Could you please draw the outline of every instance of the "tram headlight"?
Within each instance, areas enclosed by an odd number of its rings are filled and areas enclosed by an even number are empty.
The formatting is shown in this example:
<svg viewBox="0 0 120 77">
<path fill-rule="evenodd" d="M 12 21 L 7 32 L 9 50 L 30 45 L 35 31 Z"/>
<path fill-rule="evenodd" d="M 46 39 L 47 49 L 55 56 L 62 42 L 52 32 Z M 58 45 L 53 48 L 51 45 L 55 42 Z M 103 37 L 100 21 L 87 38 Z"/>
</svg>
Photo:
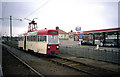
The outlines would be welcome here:
<svg viewBox="0 0 120 77">
<path fill-rule="evenodd" d="M 48 46 L 48 49 L 50 49 L 50 46 Z"/>
<path fill-rule="evenodd" d="M 56 46 L 57 50 L 59 47 L 60 46 Z"/>
</svg>

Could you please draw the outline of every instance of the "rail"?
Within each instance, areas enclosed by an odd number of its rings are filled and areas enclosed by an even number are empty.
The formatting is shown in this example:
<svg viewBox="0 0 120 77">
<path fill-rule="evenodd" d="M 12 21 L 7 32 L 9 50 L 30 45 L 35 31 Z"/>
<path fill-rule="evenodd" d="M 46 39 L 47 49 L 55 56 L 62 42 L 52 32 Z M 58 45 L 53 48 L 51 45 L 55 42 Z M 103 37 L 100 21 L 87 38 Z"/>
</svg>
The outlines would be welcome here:
<svg viewBox="0 0 120 77">
<path fill-rule="evenodd" d="M 42 77 L 44 77 L 44 75 L 39 72 L 28 64 L 18 57 L 13 53 L 12 53 L 10 49 L 8 49 L 8 51 L 11 55 L 17 59 L 22 63 L 29 68 L 39 76 Z"/>
<path fill-rule="evenodd" d="M 111 77 L 119 74 L 117 73 L 112 71 L 99 68 L 98 68 L 91 66 L 78 62 L 64 58 L 60 57 L 56 57 L 58 58 L 53 58 L 48 60 L 51 61 L 60 65 L 66 66 L 70 68 L 74 69 L 81 72 L 91 75 L 91 76 L 100 77 L 108 76 L 109 74 L 109 77 Z"/>
</svg>

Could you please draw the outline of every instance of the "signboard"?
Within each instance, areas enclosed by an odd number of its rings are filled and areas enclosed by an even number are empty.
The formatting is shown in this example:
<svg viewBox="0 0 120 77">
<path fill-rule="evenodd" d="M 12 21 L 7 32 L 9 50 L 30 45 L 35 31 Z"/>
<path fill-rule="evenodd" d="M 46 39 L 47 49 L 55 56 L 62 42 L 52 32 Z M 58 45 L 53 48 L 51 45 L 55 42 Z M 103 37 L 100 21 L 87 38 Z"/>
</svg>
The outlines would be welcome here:
<svg viewBox="0 0 120 77">
<path fill-rule="evenodd" d="M 78 26 L 74 29 L 77 31 L 81 31 L 81 27 Z"/>
<path fill-rule="evenodd" d="M 80 32 L 79 39 L 80 39 L 84 38 L 82 37 L 83 35 L 81 31 L 81 27 L 78 26 L 74 29 L 79 32 Z"/>
<path fill-rule="evenodd" d="M 83 37 L 83 35 L 81 31 L 80 34 L 79 39 L 82 39 Z"/>
</svg>

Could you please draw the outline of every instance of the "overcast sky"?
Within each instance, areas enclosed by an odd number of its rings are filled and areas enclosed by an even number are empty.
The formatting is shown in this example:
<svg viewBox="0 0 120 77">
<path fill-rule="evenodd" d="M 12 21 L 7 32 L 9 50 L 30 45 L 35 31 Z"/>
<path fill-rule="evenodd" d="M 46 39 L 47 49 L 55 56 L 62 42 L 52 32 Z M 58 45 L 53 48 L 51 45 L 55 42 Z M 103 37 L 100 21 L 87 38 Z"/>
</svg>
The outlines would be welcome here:
<svg viewBox="0 0 120 77">
<path fill-rule="evenodd" d="M 38 29 L 45 29 L 43 28 L 51 29 L 55 29 L 56 26 L 59 26 L 59 28 L 67 32 L 68 32 L 71 30 L 75 31 L 75 29 L 78 25 L 79 26 L 82 28 L 82 31 L 90 30 L 105 29 L 110 28 L 114 28 L 118 27 L 118 2 L 111 2 L 105 1 L 107 2 L 102 2 L 86 0 L 83 3 L 83 0 L 37 0 L 39 1 L 25 2 L 3 2 L 2 5 L 2 17 L 5 18 L 9 18 L 10 16 L 10 15 L 14 18 L 20 18 L 24 20 L 23 21 L 13 20 L 13 35 L 15 36 L 22 33 L 27 32 L 28 28 L 28 23 L 29 21 L 23 19 L 25 18 L 31 19 L 32 20 L 34 18 L 39 18 L 35 20 L 38 24 Z M 3 25 L 2 29 L 4 29 L 2 32 L 2 34 L 7 35 L 9 35 L 9 20 L 5 19 L 7 20 L 3 20 Z"/>
</svg>

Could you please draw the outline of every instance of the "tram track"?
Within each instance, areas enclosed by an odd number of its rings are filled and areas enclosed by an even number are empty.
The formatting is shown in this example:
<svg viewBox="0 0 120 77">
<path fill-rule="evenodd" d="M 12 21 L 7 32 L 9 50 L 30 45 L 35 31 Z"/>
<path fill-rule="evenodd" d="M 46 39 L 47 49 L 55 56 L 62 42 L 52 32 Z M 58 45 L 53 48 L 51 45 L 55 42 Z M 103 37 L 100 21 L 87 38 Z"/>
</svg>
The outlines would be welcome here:
<svg viewBox="0 0 120 77">
<path fill-rule="evenodd" d="M 99 77 L 105 77 L 107 76 L 112 77 L 120 75 L 119 74 L 115 72 L 112 71 L 99 68 L 98 68 L 91 66 L 78 62 L 68 59 L 57 56 L 56 57 L 56 58 L 49 59 L 49 61 L 53 62 L 54 63 L 68 67 L 76 70 L 90 75 L 90 76 Z"/>
<path fill-rule="evenodd" d="M 7 52 L 12 56 L 21 62 L 21 63 L 32 71 L 36 74 L 36 77 L 44 77 L 44 75 L 39 72 L 31 66 L 24 61 L 18 57 L 12 52 L 11 51 L 10 49 L 7 49 Z"/>
<path fill-rule="evenodd" d="M 55 60 L 56 59 L 66 60 L 62 58 L 57 56 L 49 56 L 49 58 L 45 56 L 41 55 L 35 54 L 35 56 L 42 58 L 45 60 L 47 60 L 53 63 L 57 63 L 57 64 L 65 66 L 76 70 L 80 72 L 86 73 L 86 74 L 91 75 L 91 77 L 95 76 L 94 77 L 98 75 L 91 73 L 84 70 L 79 69 L 68 65 L 67 64 L 63 64 L 56 61 Z M 17 47 L 13 47 L 15 48 L 24 52 L 25 51 Z M 32 53 L 32 55 L 33 55 L 33 54 Z M 51 57 L 52 57 L 52 58 L 51 59 Z M 54 59 L 54 60 L 53 60 L 53 59 Z"/>
<path fill-rule="evenodd" d="M 31 51 L 29 51 L 27 52 L 21 49 L 16 47 L 12 47 L 12 51 L 10 51 L 20 58 L 31 65 L 36 69 L 41 72 L 43 73 L 41 74 L 44 74 L 45 77 L 54 76 L 59 75 L 57 76 L 61 75 L 59 76 L 64 76 L 64 75 L 73 77 L 74 76 L 78 76 L 76 77 L 81 76 L 88 76 L 88 74 L 74 70 L 70 68 L 61 66 L 49 61 L 49 57 L 45 55 L 41 55 L 37 53 L 35 53 Z M 26 54 L 27 57 L 27 53 L 29 56 L 30 54 L 32 58 L 32 56 L 35 58 L 40 60 L 42 60 L 37 62 L 38 64 L 39 62 L 40 66 L 39 64 L 40 67 L 38 67 L 36 63 L 35 61 L 35 64 L 33 62 L 31 63 L 32 62 L 27 60 L 29 60 L 29 57 L 26 61 L 25 57 L 23 58 L 20 57 L 19 54 L 20 53 L 16 54 L 18 53 L 15 53 L 21 51 L 23 52 L 20 52 Z M 42 64 L 43 65 L 44 64 L 45 66 L 42 67 L 42 68 L 43 71 L 40 70 L 40 68 L 41 68 L 41 62 L 43 62 Z M 6 48 L 7 48 L 11 50 L 10 47 L 9 47 L 6 45 L 5 44 Z M 46 66 L 49 67 L 48 69 L 47 67 L 44 71 L 43 67 L 46 67 Z M 45 62 L 49 63 L 48 64 L 47 66 L 46 63 L 44 63 Z M 47 68 L 48 70 L 46 72 L 46 70 Z M 53 73 L 48 73 L 51 72 Z M 34 65 L 35 65 L 36 65 L 35 67 Z M 39 68 L 35 68 L 37 67 Z M 58 73 L 59 72 L 61 73 Z"/>
<path fill-rule="evenodd" d="M 48 60 L 54 63 L 68 67 L 76 70 L 81 72 L 94 76 L 98 76 L 95 74 L 82 69 L 80 69 L 77 67 L 75 67 L 80 65 L 78 64 L 76 64 L 72 62 L 68 62 L 61 59 L 57 59 L 59 58 L 55 59 L 50 59 Z"/>
</svg>

